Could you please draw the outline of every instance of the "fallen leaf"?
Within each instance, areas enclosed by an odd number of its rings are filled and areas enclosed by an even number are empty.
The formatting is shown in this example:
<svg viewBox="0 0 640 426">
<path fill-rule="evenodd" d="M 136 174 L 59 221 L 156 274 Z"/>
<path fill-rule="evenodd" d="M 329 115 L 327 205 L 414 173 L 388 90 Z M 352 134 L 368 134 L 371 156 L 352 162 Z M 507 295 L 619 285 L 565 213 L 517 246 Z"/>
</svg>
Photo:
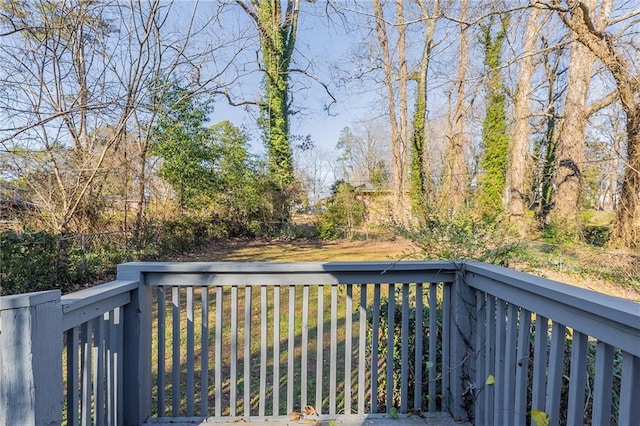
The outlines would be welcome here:
<svg viewBox="0 0 640 426">
<path fill-rule="evenodd" d="M 549 426 L 550 420 L 549 416 L 546 412 L 534 409 L 531 412 L 531 417 L 536 426 Z"/>
<path fill-rule="evenodd" d="M 389 409 L 389 413 L 391 417 L 391 418 L 396 419 L 398 417 L 398 413 L 396 408 L 395 407 L 391 407 L 390 411 Z"/>
<path fill-rule="evenodd" d="M 316 415 L 318 414 L 316 410 L 313 406 L 309 405 L 306 405 L 302 411 L 303 415 Z"/>
</svg>

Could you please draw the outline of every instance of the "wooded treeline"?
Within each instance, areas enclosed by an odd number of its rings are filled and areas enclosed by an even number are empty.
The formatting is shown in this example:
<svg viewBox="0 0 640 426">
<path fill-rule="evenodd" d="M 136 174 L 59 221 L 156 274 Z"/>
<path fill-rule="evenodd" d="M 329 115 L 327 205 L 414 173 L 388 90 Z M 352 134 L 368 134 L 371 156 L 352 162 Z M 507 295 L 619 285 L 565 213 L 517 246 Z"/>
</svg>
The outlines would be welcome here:
<svg viewBox="0 0 640 426">
<path fill-rule="evenodd" d="M 180 213 L 233 221 L 249 228 L 288 222 L 293 207 L 319 198 L 336 180 L 392 192 L 392 221 L 406 227 L 469 216 L 486 223 L 504 222 L 522 236 L 545 228 L 565 237 L 580 237 L 586 214 L 597 210 L 611 212 L 611 244 L 629 247 L 638 246 L 638 197 L 640 193 L 640 86 L 637 36 L 640 10 L 633 1 L 611 0 L 560 1 L 376 0 L 369 2 L 242 0 L 190 4 L 136 0 L 126 3 L 103 0 L 27 1 L 4 0 L 0 4 L 0 133 L 4 216 L 20 220 L 23 226 L 60 233 L 136 228 Z M 371 103 L 368 114 L 341 133 L 335 158 L 329 166 L 309 136 L 292 135 L 291 120 L 312 101 L 303 95 L 322 97 L 326 107 L 354 100 L 351 94 L 367 92 L 357 100 Z M 333 58 L 335 63 L 317 65 L 298 27 L 319 21 L 349 41 L 348 57 Z M 256 131 L 216 120 L 216 105 L 224 103 L 255 111 Z M 264 159 L 251 153 L 250 140 L 261 139 L 266 149 Z"/>
</svg>

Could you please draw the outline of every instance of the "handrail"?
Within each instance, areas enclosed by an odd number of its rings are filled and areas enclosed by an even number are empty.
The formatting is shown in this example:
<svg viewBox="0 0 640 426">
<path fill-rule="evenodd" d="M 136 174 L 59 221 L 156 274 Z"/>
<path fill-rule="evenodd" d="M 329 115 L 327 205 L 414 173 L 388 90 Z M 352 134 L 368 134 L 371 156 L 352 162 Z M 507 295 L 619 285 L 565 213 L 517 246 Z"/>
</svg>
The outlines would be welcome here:
<svg viewBox="0 0 640 426">
<path fill-rule="evenodd" d="M 90 320 L 129 303 L 130 299 L 130 292 L 138 287 L 139 283 L 135 281 L 116 280 L 105 284 L 61 296 L 63 316 L 63 332 L 80 325 Z"/>
<path fill-rule="evenodd" d="M 409 262 L 314 262 L 292 263 L 201 262 L 189 263 L 127 263 L 119 266 L 119 277 L 139 277 L 143 287 L 152 289 L 155 301 L 165 308 L 157 308 L 157 376 L 151 384 L 158 394 L 156 414 L 163 418 L 170 409 L 171 416 L 205 414 L 212 408 L 217 416 L 233 416 L 239 413 L 276 416 L 284 413 L 279 398 L 280 386 L 272 387 L 269 382 L 279 383 L 280 347 L 287 347 L 287 412 L 294 409 L 293 387 L 304 383 L 296 400 L 300 410 L 308 402 L 314 404 L 318 412 L 334 414 L 337 409 L 357 409 L 360 414 L 391 409 L 391 400 L 401 401 L 400 410 L 405 413 L 408 408 L 423 411 L 440 407 L 440 395 L 453 393 L 444 389 L 452 373 L 436 361 L 436 349 L 442 346 L 446 352 L 454 338 L 450 319 L 442 316 L 457 275 L 457 266 L 451 262 L 431 261 Z M 323 376 L 323 362 L 316 363 L 315 390 L 307 393 L 306 368 L 301 371 L 301 377 L 294 377 L 293 365 L 306 365 L 324 357 L 329 363 L 328 377 Z M 261 398 L 259 408 L 248 404 L 257 394 L 258 388 L 239 388 L 235 383 L 250 383 L 249 361 L 253 356 L 260 359 L 259 385 Z M 339 408 L 335 402 L 341 385 L 355 393 L 344 396 L 344 408 Z M 386 404 L 377 400 L 377 376 L 385 385 Z M 351 382 L 340 375 L 348 372 L 358 373 L 358 385 L 351 389 Z M 399 359 L 392 346 L 396 335 L 401 338 L 402 354 Z M 428 380 L 408 384 L 408 374 L 429 376 Z M 273 401 L 268 409 L 265 402 L 265 389 L 271 389 Z M 338 348 L 346 345 L 345 361 L 336 359 Z M 206 391 L 200 398 L 202 408 L 196 407 L 194 391 Z M 231 365 L 222 358 L 222 346 L 231 353 Z M 209 346 L 213 350 L 215 368 L 209 371 Z M 213 389 L 215 401 L 208 403 L 206 389 Z M 409 340 L 415 338 L 420 342 L 409 352 Z M 242 360 L 244 373 L 234 363 L 237 357 Z M 351 366 L 351 351 L 360 355 Z M 417 359 L 415 368 L 407 365 L 409 359 Z M 338 321 L 346 321 L 340 325 L 344 338 L 337 332 Z M 186 331 L 186 339 L 180 337 L 176 330 Z M 379 332 L 388 337 L 378 344 Z M 223 401 L 224 392 L 229 392 L 229 401 Z M 326 337 L 312 343 L 315 335 Z M 457 379 L 452 378 L 449 383 L 457 387 Z M 294 333 L 295 324 L 301 324 L 302 328 Z M 183 395 L 186 406 L 170 401 L 182 401 Z M 337 362 L 344 366 L 344 372 L 336 367 Z M 208 373 L 213 373 L 213 383 L 209 382 Z M 165 389 L 171 389 L 171 396 L 165 396 Z M 393 384 L 399 375 L 404 379 Z M 181 349 L 186 355 L 181 362 Z M 260 341 L 259 349 L 251 349 Z"/>
<path fill-rule="evenodd" d="M 186 283 L 190 286 L 243 285 L 277 285 L 330 284 L 369 284 L 395 282 L 451 282 L 456 269 L 454 263 L 442 261 L 405 261 L 401 262 L 283 262 L 279 263 L 251 262 L 132 262 L 119 265 L 119 272 L 135 271 L 144 275 L 144 284 L 153 286 L 158 285 L 180 286 Z"/>
<path fill-rule="evenodd" d="M 464 267 L 466 284 L 473 288 L 483 291 L 508 302 L 580 331 L 585 334 L 606 342 L 640 358 L 640 304 L 630 301 L 520 272 L 503 267 L 475 262 L 465 262 Z"/>
<path fill-rule="evenodd" d="M 548 418 L 549 424 L 582 424 L 587 415 L 595 424 L 608 424 L 613 421 L 620 425 L 640 425 L 640 408 L 637 404 L 640 394 L 637 384 L 640 379 L 640 304 L 493 265 L 471 262 L 462 265 L 462 281 L 476 292 L 469 298 L 477 319 L 473 344 L 476 355 L 475 366 L 477 391 L 474 403 L 475 422 L 480 425 L 503 424 L 526 424 L 528 414 L 537 410 Z"/>
</svg>

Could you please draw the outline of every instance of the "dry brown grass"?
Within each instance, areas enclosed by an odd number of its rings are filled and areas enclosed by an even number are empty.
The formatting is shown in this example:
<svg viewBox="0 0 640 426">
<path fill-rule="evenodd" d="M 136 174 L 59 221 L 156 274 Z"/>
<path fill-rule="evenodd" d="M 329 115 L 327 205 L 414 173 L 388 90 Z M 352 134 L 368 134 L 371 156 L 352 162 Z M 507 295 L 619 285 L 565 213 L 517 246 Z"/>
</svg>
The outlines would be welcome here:
<svg viewBox="0 0 640 426">
<path fill-rule="evenodd" d="M 417 248 L 409 240 L 398 238 L 394 240 L 342 241 L 327 241 L 299 239 L 295 240 L 270 240 L 238 239 L 212 242 L 208 245 L 189 253 L 176 256 L 174 260 L 181 261 L 250 261 L 283 262 L 328 261 L 379 261 L 399 260 L 413 256 L 417 253 Z"/>
<path fill-rule="evenodd" d="M 523 260 L 512 263 L 513 268 L 540 276 L 630 300 L 640 301 L 640 253 L 618 252 L 586 247 L 562 247 L 539 243 L 525 244 L 526 255 Z M 413 259 L 419 256 L 418 248 L 409 240 L 397 238 L 391 240 L 343 241 L 293 240 L 265 240 L 239 239 L 213 242 L 206 246 L 192 252 L 176 256 L 170 260 L 185 261 L 255 261 L 278 262 L 329 261 L 360 261 Z"/>
</svg>

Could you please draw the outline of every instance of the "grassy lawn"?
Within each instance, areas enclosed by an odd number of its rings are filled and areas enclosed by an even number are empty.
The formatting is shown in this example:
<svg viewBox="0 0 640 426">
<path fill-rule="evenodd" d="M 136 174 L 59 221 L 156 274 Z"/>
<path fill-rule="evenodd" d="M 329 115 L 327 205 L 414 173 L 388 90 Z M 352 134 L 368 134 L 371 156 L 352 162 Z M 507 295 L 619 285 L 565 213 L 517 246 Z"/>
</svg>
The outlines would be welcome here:
<svg viewBox="0 0 640 426">
<path fill-rule="evenodd" d="M 392 241 L 377 240 L 359 241 L 280 240 L 234 240 L 219 242 L 214 242 L 193 252 L 177 256 L 172 260 L 183 261 L 249 261 L 282 262 L 331 261 L 379 261 L 398 260 L 415 256 L 417 252 L 416 247 L 409 241 L 399 238 Z"/>
<path fill-rule="evenodd" d="M 323 331 L 321 360 L 317 358 L 318 338 L 318 286 L 309 286 L 308 336 L 308 358 L 305 366 L 302 362 L 302 288 L 295 289 L 293 330 L 295 345 L 293 364 L 293 377 L 288 377 L 289 286 L 282 286 L 280 291 L 279 344 L 279 384 L 273 383 L 274 367 L 274 288 L 268 287 L 266 320 L 267 346 L 262 347 L 261 332 L 260 286 L 252 291 L 250 356 L 251 372 L 249 377 L 244 376 L 245 356 L 244 287 L 239 288 L 236 305 L 238 314 L 237 328 L 233 331 L 229 324 L 231 313 L 231 288 L 224 287 L 223 315 L 225 326 L 222 332 L 222 415 L 229 415 L 232 384 L 230 372 L 232 362 L 237 362 L 236 391 L 236 415 L 244 414 L 243 392 L 245 381 L 252 387 L 251 414 L 258 415 L 259 402 L 257 398 L 261 374 L 265 375 L 267 393 L 264 402 L 265 415 L 271 414 L 273 405 L 273 388 L 279 388 L 279 414 L 288 413 L 287 398 L 288 386 L 293 386 L 294 410 L 301 410 L 301 390 L 304 385 L 307 390 L 307 403 L 327 413 L 329 401 L 328 393 L 330 364 L 331 286 L 324 286 L 322 296 L 324 307 L 322 313 Z M 409 256 L 412 249 L 410 244 L 402 241 L 380 242 L 293 242 L 233 241 L 226 245 L 213 244 L 204 251 L 188 254 L 172 260 L 189 261 L 342 261 L 379 260 L 394 261 Z M 337 409 L 339 413 L 345 411 L 345 381 L 351 382 L 351 412 L 357 408 L 358 380 L 358 302 L 360 298 L 360 286 L 354 286 L 352 297 L 352 341 L 346 341 L 344 324 L 347 316 L 345 301 L 346 286 L 338 286 L 336 347 Z M 201 290 L 194 290 L 195 389 L 186 390 L 186 297 L 183 289 L 180 298 L 180 414 L 185 415 L 185 395 L 195 393 L 194 412 L 199 415 L 200 392 L 201 338 L 202 317 Z M 164 354 L 165 364 L 165 415 L 171 415 L 172 391 L 173 335 L 171 301 L 168 293 L 165 308 L 166 341 Z M 209 345 L 208 349 L 209 389 L 209 416 L 215 404 L 214 379 L 214 362 L 215 316 L 214 289 L 209 289 Z M 368 402 L 371 396 L 371 373 L 367 370 L 365 395 Z M 157 375 L 157 339 L 153 341 L 153 373 Z M 231 339 L 237 340 L 237 359 L 231 359 Z M 384 377 L 386 370 L 386 360 L 379 359 L 379 377 Z M 348 350 L 351 354 L 351 370 L 348 376 L 344 359 Z M 322 399 L 316 401 L 316 386 L 320 380 L 322 387 Z M 367 307 L 371 309 L 373 295 L 371 289 L 367 292 Z M 154 391 L 154 410 L 157 403 L 158 387 Z M 302 370 L 306 370 L 306 383 L 301 382 Z M 266 355 L 266 366 L 261 359 L 263 350 Z M 386 286 L 382 286 L 382 297 L 387 295 Z M 159 324 L 154 320 L 154 336 Z M 370 335 L 366 343 L 370 347 Z"/>
<path fill-rule="evenodd" d="M 602 248 L 580 245 L 573 246 L 569 245 L 561 246 L 538 241 L 532 241 L 521 244 L 522 254 L 509 265 L 514 269 L 596 291 L 630 300 L 640 301 L 640 254 L 608 251 Z M 256 261 L 279 262 L 330 261 L 354 261 L 422 259 L 417 247 L 407 240 L 398 238 L 394 240 L 343 241 L 285 240 L 281 241 L 259 240 L 234 240 L 222 242 L 216 242 L 192 252 L 176 256 L 170 260 L 187 261 Z"/>
<path fill-rule="evenodd" d="M 294 305 L 293 331 L 295 346 L 292 357 L 293 376 L 288 376 L 289 350 L 289 287 L 283 286 L 280 292 L 280 307 L 279 320 L 274 315 L 274 288 L 269 288 L 267 292 L 266 331 L 267 337 L 266 346 L 262 347 L 261 336 L 263 329 L 261 313 L 260 288 L 256 287 L 252 291 L 250 360 L 245 358 L 244 288 L 239 289 L 236 304 L 239 312 L 237 326 L 234 330 L 229 323 L 232 302 L 229 288 L 224 288 L 222 347 L 220 364 L 222 376 L 221 406 L 223 415 L 230 415 L 230 403 L 235 400 L 235 415 L 242 415 L 244 411 L 243 389 L 246 380 L 251 383 L 251 415 L 258 415 L 260 383 L 263 379 L 266 390 L 263 401 L 265 414 L 272 414 L 274 389 L 279 389 L 279 415 L 292 411 L 287 406 L 287 393 L 293 385 L 293 408 L 299 411 L 303 405 L 300 398 L 302 387 L 306 387 L 308 403 L 327 414 L 329 399 L 329 382 L 331 337 L 330 294 L 331 286 L 324 286 L 321 294 L 318 286 L 309 286 L 308 343 L 308 357 L 305 365 L 302 359 L 302 317 L 301 288 L 296 289 L 295 299 L 291 299 Z M 345 303 L 346 286 L 338 286 L 338 296 L 335 343 L 336 357 L 337 412 L 345 412 L 344 398 L 345 380 L 351 382 L 351 412 L 357 407 L 358 384 L 357 380 L 359 347 L 358 336 L 359 319 L 357 313 L 360 297 L 359 286 L 355 287 L 352 296 L 354 303 L 352 310 L 351 341 L 346 340 L 345 325 L 348 314 Z M 183 291 L 180 302 L 180 317 L 179 375 L 180 389 L 176 389 L 179 395 L 178 415 L 186 415 L 186 395 L 194 395 L 194 413 L 200 413 L 200 383 L 202 367 L 202 341 L 199 334 L 203 323 L 202 315 L 201 290 L 194 290 L 194 351 L 193 356 L 195 388 L 186 389 L 187 368 L 185 295 Z M 165 330 L 166 341 L 164 345 L 165 373 L 165 392 L 164 415 L 171 415 L 173 384 L 173 334 L 171 305 L 168 301 L 165 310 Z M 216 338 L 214 291 L 209 290 L 209 317 L 207 322 L 209 339 L 207 369 L 209 373 L 208 394 L 210 416 L 216 400 L 214 381 L 215 359 L 215 347 L 213 343 Z M 319 319 L 322 318 L 322 359 L 317 358 Z M 279 384 L 273 381 L 275 352 L 279 354 Z M 158 341 L 154 339 L 153 355 L 153 373 L 157 375 Z M 371 395 L 370 371 L 367 371 L 365 394 L 368 401 Z M 380 378 L 384 377 L 386 364 L 382 354 L 378 364 Z M 274 349 L 274 329 L 277 323 L 279 330 L 279 350 Z M 352 356 L 348 374 L 344 359 L 348 350 Z M 320 400 L 316 400 L 316 385 L 321 381 L 322 395 Z M 318 301 L 322 294 L 323 301 L 322 317 L 318 316 Z M 235 357 L 231 355 L 232 339 L 237 341 L 237 353 Z M 233 362 L 237 367 L 236 381 L 229 373 Z M 368 292 L 367 303 L 370 315 L 373 295 Z M 250 376 L 245 376 L 244 369 L 246 362 L 250 361 Z M 368 335 L 366 347 L 370 349 L 372 336 Z M 383 284 L 381 293 L 384 298 L 388 291 Z M 158 322 L 154 320 L 154 336 L 158 329 Z M 154 410 L 158 395 L 155 388 L 154 393 Z M 303 368 L 306 373 L 306 380 L 302 380 Z M 380 401 L 379 408 L 385 402 Z"/>
</svg>

